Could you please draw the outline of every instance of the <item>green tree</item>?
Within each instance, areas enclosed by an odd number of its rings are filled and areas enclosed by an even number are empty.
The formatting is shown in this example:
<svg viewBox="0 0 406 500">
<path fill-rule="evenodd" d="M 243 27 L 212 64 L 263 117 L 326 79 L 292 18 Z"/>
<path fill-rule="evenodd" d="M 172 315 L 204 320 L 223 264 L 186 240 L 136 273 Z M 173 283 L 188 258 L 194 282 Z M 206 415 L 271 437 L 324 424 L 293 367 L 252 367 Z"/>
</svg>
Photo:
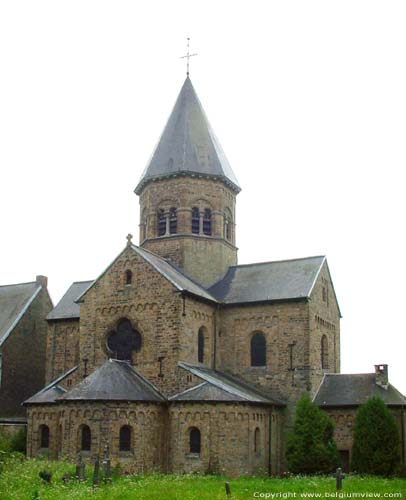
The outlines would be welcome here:
<svg viewBox="0 0 406 500">
<path fill-rule="evenodd" d="M 292 432 L 288 435 L 286 454 L 287 463 L 291 472 L 304 474 L 327 473 L 331 472 L 340 465 L 340 460 L 336 445 L 333 438 L 334 428 L 334 422 L 320 408 L 313 403 L 308 396 L 303 396 L 299 401 L 297 405 L 294 424 Z"/>
<path fill-rule="evenodd" d="M 389 476 L 393 474 L 400 461 L 400 442 L 399 431 L 395 419 L 386 406 L 383 400 L 379 396 L 374 396 L 358 409 L 356 416 L 353 435 L 353 442 L 351 466 L 354 471 L 364 473 Z"/>
</svg>

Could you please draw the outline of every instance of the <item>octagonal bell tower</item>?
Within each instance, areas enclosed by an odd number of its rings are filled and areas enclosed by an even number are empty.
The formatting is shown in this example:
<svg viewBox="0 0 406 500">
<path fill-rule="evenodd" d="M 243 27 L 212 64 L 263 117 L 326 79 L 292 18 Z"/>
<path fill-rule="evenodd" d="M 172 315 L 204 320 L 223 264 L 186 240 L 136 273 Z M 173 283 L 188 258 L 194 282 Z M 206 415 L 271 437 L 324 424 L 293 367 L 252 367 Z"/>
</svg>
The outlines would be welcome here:
<svg viewBox="0 0 406 500">
<path fill-rule="evenodd" d="M 140 197 L 140 246 L 172 261 L 188 275 L 206 287 L 211 285 L 224 275 L 229 266 L 237 264 L 237 249 L 235 245 L 235 214 L 236 196 L 240 190 L 237 180 L 211 127 L 188 75 L 183 85 L 174 107 L 156 148 L 134 192 Z"/>
</svg>

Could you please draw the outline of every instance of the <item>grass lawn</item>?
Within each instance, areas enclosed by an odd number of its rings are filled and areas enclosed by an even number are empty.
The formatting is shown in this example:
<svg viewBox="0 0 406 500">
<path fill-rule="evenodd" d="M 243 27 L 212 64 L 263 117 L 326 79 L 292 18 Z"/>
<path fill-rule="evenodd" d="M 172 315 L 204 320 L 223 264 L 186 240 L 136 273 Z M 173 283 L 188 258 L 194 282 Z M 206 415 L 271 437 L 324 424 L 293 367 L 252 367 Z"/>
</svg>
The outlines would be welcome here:
<svg viewBox="0 0 406 500">
<path fill-rule="evenodd" d="M 163 475 L 127 476 L 114 478 L 112 484 L 106 485 L 101 482 L 101 486 L 93 490 L 90 467 L 87 471 L 87 480 L 81 484 L 73 480 L 65 485 L 62 480 L 62 475 L 75 472 L 72 464 L 35 459 L 22 461 L 16 460 L 8 462 L 4 465 L 0 473 L 0 500 L 91 500 L 95 499 L 118 500 L 190 500 L 198 499 L 207 500 L 227 500 L 224 484 L 227 479 L 216 476 L 185 476 Z M 389 479 L 369 477 L 349 476 L 344 480 L 340 496 L 336 496 L 334 477 L 293 477 L 288 479 L 260 478 L 241 478 L 229 480 L 233 500 L 261 499 L 316 498 L 377 498 L 380 493 L 382 498 L 401 498 L 406 500 L 406 479 Z M 52 472 L 52 485 L 45 484 L 39 477 L 38 473 L 45 469 Z M 351 497 L 349 493 L 358 493 L 356 497 Z"/>
</svg>

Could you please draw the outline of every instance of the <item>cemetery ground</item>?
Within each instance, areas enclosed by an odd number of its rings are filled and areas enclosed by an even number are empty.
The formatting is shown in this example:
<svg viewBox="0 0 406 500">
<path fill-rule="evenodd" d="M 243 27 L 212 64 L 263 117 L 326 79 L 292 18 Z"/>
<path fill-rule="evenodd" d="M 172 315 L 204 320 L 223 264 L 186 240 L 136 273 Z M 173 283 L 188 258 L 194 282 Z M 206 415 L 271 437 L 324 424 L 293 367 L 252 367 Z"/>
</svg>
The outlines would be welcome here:
<svg viewBox="0 0 406 500">
<path fill-rule="evenodd" d="M 121 475 L 114 471 L 111 484 L 105 484 L 101 473 L 99 486 L 93 487 L 93 468 L 87 467 L 85 480 L 80 482 L 75 479 L 75 465 L 65 462 L 49 461 L 45 459 L 25 459 L 21 456 L 3 461 L 0 472 L 0 500 L 111 500 L 229 500 L 265 499 L 316 498 L 397 498 L 406 499 L 406 479 L 395 478 L 391 479 L 368 476 L 347 475 L 344 479 L 342 490 L 337 491 L 334 475 L 305 477 L 297 476 L 286 478 L 252 477 L 244 477 L 233 479 L 209 475 L 159 475 L 129 476 Z M 50 484 L 40 478 L 41 471 L 49 471 L 52 475 Z M 225 481 L 229 483 L 232 496 L 226 496 Z"/>
</svg>

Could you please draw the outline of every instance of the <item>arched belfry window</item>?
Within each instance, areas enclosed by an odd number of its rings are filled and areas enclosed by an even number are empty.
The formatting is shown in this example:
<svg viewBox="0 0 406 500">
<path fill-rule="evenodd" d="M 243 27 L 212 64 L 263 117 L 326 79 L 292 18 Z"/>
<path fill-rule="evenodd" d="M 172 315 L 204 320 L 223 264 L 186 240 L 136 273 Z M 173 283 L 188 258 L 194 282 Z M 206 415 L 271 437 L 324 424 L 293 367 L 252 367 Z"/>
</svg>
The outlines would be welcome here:
<svg viewBox="0 0 406 500">
<path fill-rule="evenodd" d="M 119 450 L 122 451 L 131 451 L 131 438 L 132 430 L 130 426 L 126 425 L 125 425 L 120 428 L 119 439 Z"/>
<path fill-rule="evenodd" d="M 322 369 L 327 369 L 329 368 L 328 357 L 328 343 L 327 336 L 323 335 L 321 339 L 321 361 Z"/>
<path fill-rule="evenodd" d="M 177 213 L 176 208 L 172 207 L 170 210 L 169 219 L 169 230 L 170 234 L 176 234 L 177 232 Z"/>
<path fill-rule="evenodd" d="M 141 239 L 142 241 L 146 239 L 147 233 L 147 218 L 146 211 L 144 208 L 141 219 Z"/>
<path fill-rule="evenodd" d="M 229 241 L 231 241 L 232 237 L 232 220 L 231 213 L 229 209 L 226 209 L 224 216 L 224 238 Z"/>
<path fill-rule="evenodd" d="M 130 361 L 132 360 L 132 352 L 136 352 L 140 350 L 142 341 L 141 335 L 132 325 L 131 321 L 126 318 L 122 318 L 117 324 L 117 328 L 108 334 L 107 341 L 108 348 L 116 359 Z"/>
<path fill-rule="evenodd" d="M 266 341 L 265 336 L 259 332 L 254 334 L 251 338 L 251 366 L 266 366 Z"/>
<path fill-rule="evenodd" d="M 40 437 L 40 448 L 44 448 L 45 449 L 49 448 L 49 440 L 50 434 L 49 427 L 46 425 L 41 425 L 39 429 Z"/>
<path fill-rule="evenodd" d="M 158 236 L 162 236 L 166 234 L 166 221 L 165 212 L 163 209 L 159 209 L 158 211 L 157 218 L 157 222 L 158 228 L 157 226 L 158 232 Z"/>
<path fill-rule="evenodd" d="M 204 210 L 203 221 L 203 233 L 206 235 L 211 235 L 212 233 L 212 216 L 211 211 L 210 209 L 206 209 Z"/>
<path fill-rule="evenodd" d="M 204 361 L 204 346 L 205 340 L 204 329 L 203 327 L 199 329 L 198 334 L 198 361 L 199 363 L 203 363 Z"/>
<path fill-rule="evenodd" d="M 81 433 L 80 437 L 81 449 L 83 451 L 90 451 L 91 447 L 91 431 L 88 425 L 83 425 L 81 428 Z"/>
<path fill-rule="evenodd" d="M 199 429 L 195 427 L 192 427 L 189 432 L 189 449 L 190 453 L 193 453 L 200 454 L 201 448 L 201 434 Z"/>
<path fill-rule="evenodd" d="M 132 271 L 130 270 L 126 270 L 125 273 L 125 284 L 127 285 L 131 285 L 132 283 L 132 276 L 133 278 Z"/>
<path fill-rule="evenodd" d="M 193 207 L 192 210 L 192 233 L 195 234 L 199 234 L 200 230 L 200 217 L 199 208 L 195 207 Z"/>
</svg>

